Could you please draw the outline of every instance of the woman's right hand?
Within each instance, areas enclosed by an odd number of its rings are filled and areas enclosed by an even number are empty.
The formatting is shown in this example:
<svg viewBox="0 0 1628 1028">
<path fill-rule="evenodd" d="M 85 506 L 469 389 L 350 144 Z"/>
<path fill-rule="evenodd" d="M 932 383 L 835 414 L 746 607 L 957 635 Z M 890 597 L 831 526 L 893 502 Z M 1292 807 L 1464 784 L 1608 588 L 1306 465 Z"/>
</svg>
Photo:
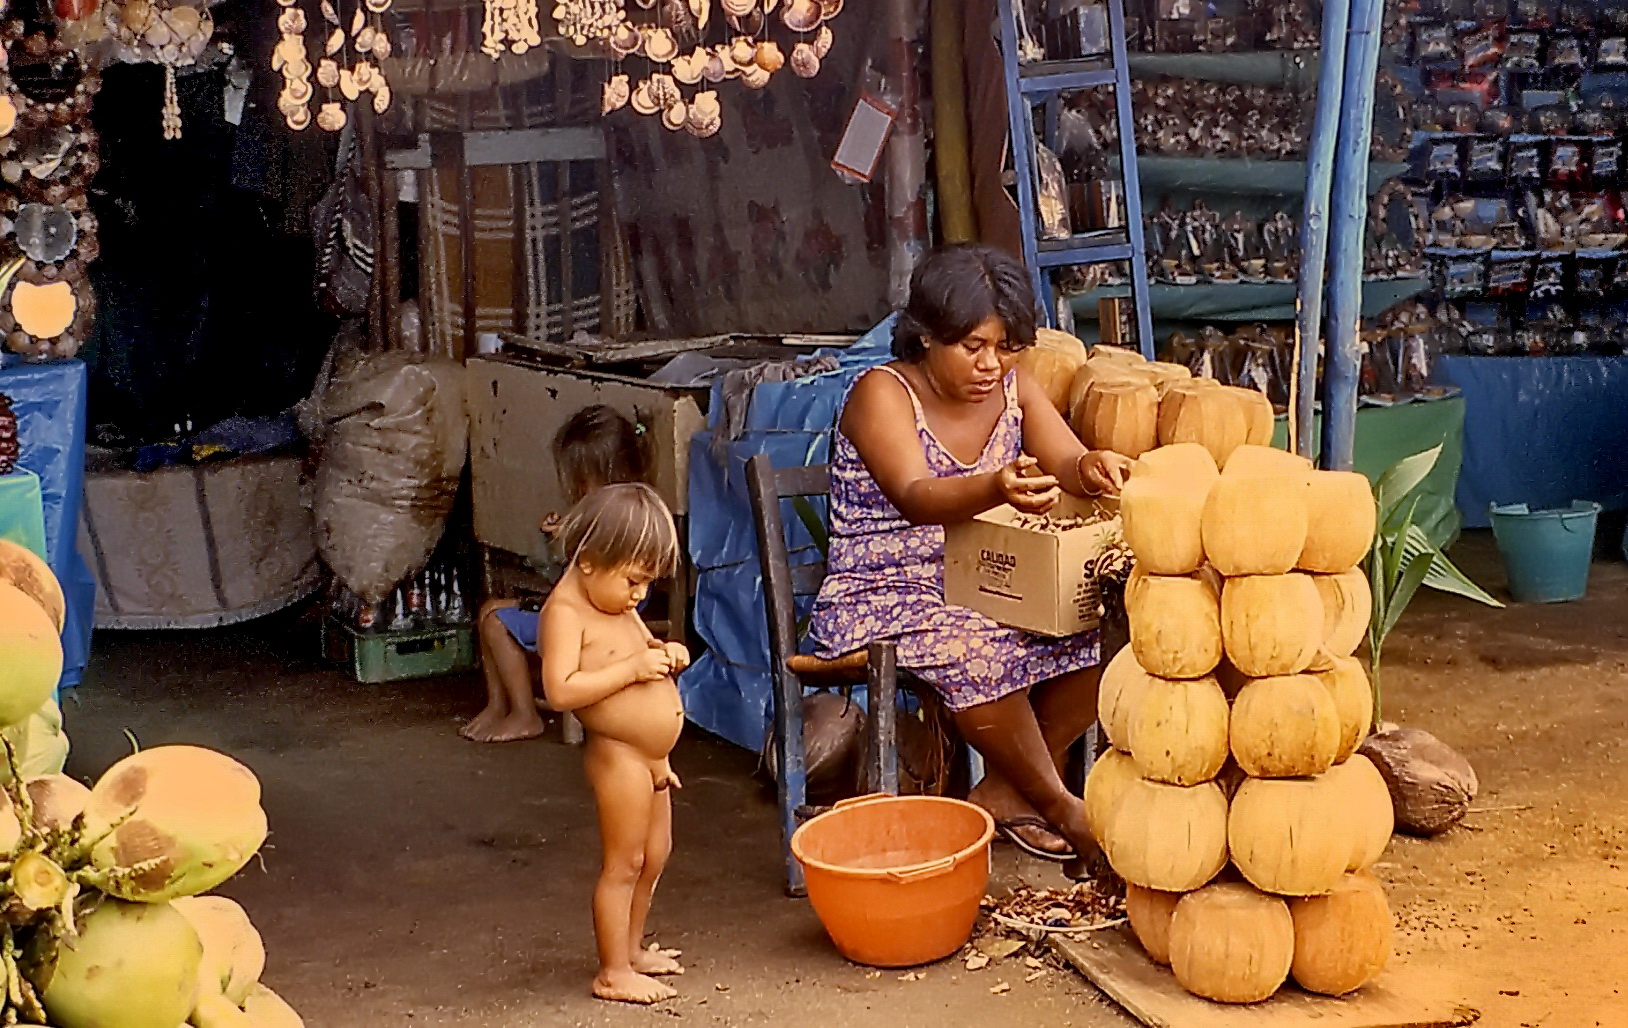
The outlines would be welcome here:
<svg viewBox="0 0 1628 1028">
<path fill-rule="evenodd" d="M 1037 465 L 1037 461 L 1033 456 L 1021 455 L 1018 459 L 997 471 L 997 486 L 1003 500 L 1021 512 L 1031 514 L 1044 514 L 1055 505 L 1061 494 L 1058 478 L 1046 475 L 1028 475 L 1029 471 Z"/>
</svg>

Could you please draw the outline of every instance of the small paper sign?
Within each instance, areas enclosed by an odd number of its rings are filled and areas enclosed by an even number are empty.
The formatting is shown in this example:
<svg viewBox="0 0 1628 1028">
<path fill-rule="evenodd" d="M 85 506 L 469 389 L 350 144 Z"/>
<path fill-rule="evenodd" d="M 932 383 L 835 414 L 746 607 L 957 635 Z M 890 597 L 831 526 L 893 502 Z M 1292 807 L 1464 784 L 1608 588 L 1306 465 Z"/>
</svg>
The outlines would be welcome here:
<svg viewBox="0 0 1628 1028">
<path fill-rule="evenodd" d="M 838 172 L 863 182 L 869 182 L 889 136 L 896 117 L 895 109 L 881 100 L 867 93 L 862 95 L 856 105 L 831 163 Z"/>
</svg>

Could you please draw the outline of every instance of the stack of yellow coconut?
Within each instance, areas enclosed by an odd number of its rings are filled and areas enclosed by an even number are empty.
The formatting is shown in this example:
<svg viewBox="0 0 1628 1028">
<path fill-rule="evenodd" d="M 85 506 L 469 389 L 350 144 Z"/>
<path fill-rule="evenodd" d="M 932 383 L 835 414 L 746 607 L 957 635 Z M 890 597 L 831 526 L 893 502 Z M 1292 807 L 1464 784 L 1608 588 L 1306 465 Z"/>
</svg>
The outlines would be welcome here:
<svg viewBox="0 0 1628 1028">
<path fill-rule="evenodd" d="M 1371 726 L 1372 699 L 1366 672 L 1353 654 L 1364 635 L 1372 603 L 1361 563 L 1375 532 L 1375 506 L 1368 482 L 1358 474 L 1314 470 L 1304 458 L 1266 447 L 1243 444 L 1224 422 L 1220 433 L 1150 450 L 1136 463 L 1121 500 L 1124 534 L 1137 562 L 1125 594 L 1131 642 L 1104 671 L 1099 714 L 1113 749 L 1095 764 L 1085 788 L 1089 820 L 1113 867 L 1127 881 L 1130 926 L 1153 960 L 1170 966 L 1183 988 L 1211 1000 L 1242 1004 L 1268 999 L 1291 977 L 1309 991 L 1343 996 L 1375 980 L 1391 953 L 1391 918 L 1383 889 L 1368 871 L 1387 846 L 1394 825 L 1390 797 L 1377 769 L 1355 750 Z"/>
<path fill-rule="evenodd" d="M 1135 458 L 1162 445 L 1191 442 L 1205 446 L 1218 465 L 1239 444 L 1267 445 L 1272 439 L 1274 412 L 1269 400 L 1259 391 L 1223 385 L 1210 378 L 1194 378 L 1187 367 L 1177 364 L 1145 360 L 1138 352 L 1102 344 L 1087 349 L 1083 342 L 1065 333 L 1042 328 L 1034 346 L 1022 351 L 1017 359 L 1086 444 L 1095 449 L 1108 449 Z"/>
<path fill-rule="evenodd" d="M 259 980 L 266 959 L 261 940 L 241 907 L 225 897 L 201 895 L 236 874 L 260 848 L 268 831 L 257 779 L 249 769 L 221 753 L 193 746 L 161 746 L 116 762 L 91 789 L 60 773 L 68 751 L 53 693 L 62 669 L 63 594 L 52 572 L 30 550 L 0 539 L 0 786 L 0 1023 L 53 1025 L 57 1028 L 173 1028 L 186 1022 L 202 1028 L 290 1028 L 303 1023 L 297 1014 Z"/>
</svg>

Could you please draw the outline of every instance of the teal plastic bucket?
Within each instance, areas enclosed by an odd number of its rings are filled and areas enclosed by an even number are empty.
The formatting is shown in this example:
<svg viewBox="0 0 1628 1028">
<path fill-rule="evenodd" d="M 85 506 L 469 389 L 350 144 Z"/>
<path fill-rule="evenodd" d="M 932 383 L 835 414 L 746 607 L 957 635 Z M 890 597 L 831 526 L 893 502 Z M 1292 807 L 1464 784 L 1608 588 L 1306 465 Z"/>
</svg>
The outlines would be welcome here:
<svg viewBox="0 0 1628 1028">
<path fill-rule="evenodd" d="M 1587 501 L 1574 501 L 1569 508 L 1533 511 L 1526 504 L 1490 505 L 1493 532 L 1505 566 L 1510 590 L 1516 600 L 1525 603 L 1571 602 L 1585 596 L 1600 504 Z"/>
</svg>

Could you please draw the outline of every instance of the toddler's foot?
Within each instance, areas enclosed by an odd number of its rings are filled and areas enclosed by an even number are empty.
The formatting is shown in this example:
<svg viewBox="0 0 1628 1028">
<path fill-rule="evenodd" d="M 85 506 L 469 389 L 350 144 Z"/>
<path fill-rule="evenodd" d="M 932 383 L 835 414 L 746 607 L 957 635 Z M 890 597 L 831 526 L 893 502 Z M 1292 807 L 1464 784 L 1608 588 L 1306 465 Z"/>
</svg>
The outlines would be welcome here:
<svg viewBox="0 0 1628 1028">
<path fill-rule="evenodd" d="M 601 971 L 593 982 L 593 995 L 601 999 L 647 1005 L 673 998 L 678 994 L 675 989 L 653 978 L 630 969 L 616 972 Z"/>
<path fill-rule="evenodd" d="M 535 709 L 508 712 L 503 716 L 478 726 L 472 721 L 463 734 L 472 741 L 493 743 L 524 740 L 539 737 L 544 731 L 544 722 Z"/>
<path fill-rule="evenodd" d="M 640 950 L 634 954 L 631 963 L 633 970 L 641 974 L 658 976 L 683 974 L 685 969 L 676 959 L 682 954 L 677 949 L 661 949 L 658 944 L 653 943 L 648 949 Z"/>
</svg>

